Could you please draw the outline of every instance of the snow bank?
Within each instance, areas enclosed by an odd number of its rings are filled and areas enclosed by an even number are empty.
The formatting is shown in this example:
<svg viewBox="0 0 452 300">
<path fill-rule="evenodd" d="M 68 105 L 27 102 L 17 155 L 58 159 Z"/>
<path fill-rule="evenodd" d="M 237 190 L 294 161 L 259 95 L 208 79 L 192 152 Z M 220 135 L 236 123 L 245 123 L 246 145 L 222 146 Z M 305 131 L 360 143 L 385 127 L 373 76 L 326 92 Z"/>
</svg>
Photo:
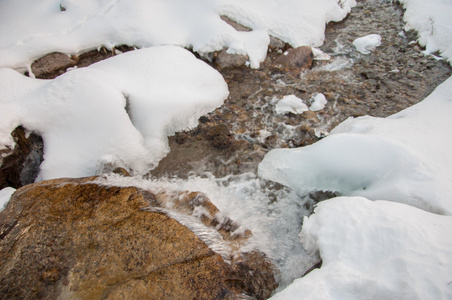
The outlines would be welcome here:
<svg viewBox="0 0 452 300">
<path fill-rule="evenodd" d="M 7 187 L 0 190 L 0 213 L 6 206 L 6 205 L 9 201 L 12 195 L 16 190 L 16 189 L 9 187 Z"/>
<path fill-rule="evenodd" d="M 39 132 L 43 137 L 45 145 L 44 161 L 41 165 L 39 180 L 61 177 L 75 177 L 93 175 L 100 164 L 113 162 L 130 168 L 139 174 L 145 172 L 157 164 L 169 151 L 166 137 L 176 131 L 195 126 L 199 117 L 219 106 L 228 95 L 227 85 L 220 74 L 186 50 L 173 46 L 163 46 L 139 50 L 122 54 L 85 68 L 72 70 L 53 80 L 39 80 L 26 77 L 10 69 L 0 69 L 0 110 L 2 114 L 0 121 L 0 147 L 12 146 L 11 131 L 17 126 L 22 124 L 27 130 Z"/>
<path fill-rule="evenodd" d="M 446 57 L 452 64 L 452 24 L 451 20 L 452 12 L 452 2 L 443 0 L 431 0 L 427 1 L 423 0 L 398 0 L 403 5 L 406 10 L 404 14 L 404 19 L 406 23 L 405 30 L 415 29 L 419 34 L 419 43 L 426 47 L 426 53 L 429 54 L 440 50 L 441 56 Z"/>
<path fill-rule="evenodd" d="M 57 51 L 69 54 L 75 54 L 104 46 L 110 49 L 115 46 L 124 44 L 136 46 L 140 48 L 161 45 L 176 45 L 190 48 L 201 54 L 228 48 L 230 53 L 249 54 L 251 67 L 257 68 L 265 58 L 270 34 L 280 38 L 296 47 L 302 45 L 319 46 L 323 43 L 325 23 L 342 20 L 355 4 L 355 0 L 290 0 L 282 2 L 275 0 L 258 1 L 254 0 L 243 1 L 233 0 L 132 0 L 128 1 L 50 0 L 35 1 L 31 0 L 2 0 L 0 4 L 0 18 L 2 22 L 0 29 L 0 67 L 8 67 L 16 69 L 26 68 L 34 60 L 48 53 Z M 238 32 L 219 17 L 223 14 L 254 29 L 250 32 Z"/>
<path fill-rule="evenodd" d="M 452 217 L 435 215 L 403 204 L 381 201 L 370 201 L 360 197 L 355 198 L 338 198 L 320 203 L 311 217 L 305 218 L 302 231 L 300 235 L 305 248 L 309 251 L 319 251 L 323 261 L 322 267 L 313 271 L 303 278 L 298 279 L 283 291 L 270 299 L 274 299 L 319 299 L 452 299 L 452 290 L 450 283 L 452 276 L 452 238 L 449 231 L 452 226 Z"/>
<path fill-rule="evenodd" d="M 452 215 L 452 203 L 449 198 L 452 193 L 452 140 L 448 137 L 452 122 L 450 115 L 452 111 L 452 77 L 436 89 L 430 96 L 420 103 L 386 119 L 367 117 L 347 120 L 334 129 L 328 137 L 310 146 L 294 149 L 279 149 L 269 152 L 259 166 L 259 174 L 265 178 L 287 185 L 301 194 L 314 190 L 328 190 L 337 191 L 344 195 L 363 196 L 370 199 L 382 199 L 405 203 L 433 212 Z"/>
</svg>

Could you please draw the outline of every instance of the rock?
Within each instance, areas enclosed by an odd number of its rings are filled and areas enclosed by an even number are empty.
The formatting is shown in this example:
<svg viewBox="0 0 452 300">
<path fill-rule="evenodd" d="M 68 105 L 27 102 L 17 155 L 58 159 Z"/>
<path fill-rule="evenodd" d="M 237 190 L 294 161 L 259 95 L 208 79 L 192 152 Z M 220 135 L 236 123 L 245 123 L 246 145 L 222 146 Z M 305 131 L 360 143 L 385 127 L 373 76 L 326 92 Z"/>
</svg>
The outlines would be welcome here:
<svg viewBox="0 0 452 300">
<path fill-rule="evenodd" d="M 234 270 L 233 274 L 239 279 L 235 282 L 238 286 L 239 290 L 243 290 L 247 295 L 262 295 L 256 298 L 259 299 L 268 299 L 272 293 L 278 286 L 273 277 L 273 267 L 262 252 L 253 251 L 255 252 L 245 253 L 234 260 L 233 268 Z"/>
<path fill-rule="evenodd" d="M 34 182 L 40 170 L 40 165 L 43 160 L 43 141 L 41 137 L 35 133 L 32 133 L 27 137 L 24 127 L 18 126 L 11 134 L 15 142 L 15 146 L 13 150 L 6 149 L 2 151 L 2 158 L 0 161 L 0 189 L 7 187 L 19 188 L 24 185 Z"/>
<path fill-rule="evenodd" d="M 212 139 L 217 136 L 220 135 L 229 135 L 230 133 L 228 128 L 226 124 L 219 124 L 217 125 L 211 126 L 207 128 L 206 133 L 207 140 L 208 139 Z"/>
<path fill-rule="evenodd" d="M 59 52 L 55 52 L 46 55 L 36 60 L 31 66 L 32 72 L 36 78 L 47 79 L 52 79 L 64 73 L 68 67 L 72 67 L 76 65 L 76 61 L 67 55 Z"/>
<path fill-rule="evenodd" d="M 28 185 L 17 190 L 0 216 L 0 299 L 115 299 L 119 298 L 138 299 L 237 299 L 243 294 L 259 299 L 266 299 L 276 286 L 271 265 L 262 254 L 253 252 L 239 255 L 231 265 L 227 264 L 220 255 L 215 253 L 190 230 L 165 214 L 150 210 L 150 206 L 159 206 L 156 194 L 133 187 L 106 186 L 94 183 L 95 177 L 76 179 L 58 179 Z M 181 202 L 180 208 L 189 210 L 203 204 L 207 211 L 214 213 L 216 209 L 195 194 L 187 195 L 188 203 Z"/>
<path fill-rule="evenodd" d="M 239 31 L 243 31 L 247 32 L 253 30 L 250 28 L 240 24 L 226 16 L 222 15 L 221 14 L 220 18 L 227 23 L 232 26 L 235 30 Z"/>
<path fill-rule="evenodd" d="M 301 47 L 289 49 L 277 58 L 273 64 L 274 68 L 290 73 L 295 76 L 300 72 L 311 67 L 313 62 L 313 55 L 311 47 L 301 46 Z"/>
<path fill-rule="evenodd" d="M 248 56 L 244 55 L 234 54 L 227 53 L 227 50 L 224 50 L 220 51 L 214 55 L 214 61 L 219 67 L 223 69 L 226 68 L 236 68 L 242 66 L 244 66 L 249 59 Z"/>
<path fill-rule="evenodd" d="M 81 54 L 76 58 L 77 62 L 77 67 L 85 67 L 95 63 L 109 58 L 113 56 L 118 54 L 135 50 L 136 48 L 132 46 L 126 45 L 115 46 L 112 50 L 109 50 L 104 47 L 86 52 Z"/>
<path fill-rule="evenodd" d="M 131 177 L 131 173 L 130 175 L 129 171 L 122 167 L 115 167 L 117 168 L 113 169 L 112 173 L 120 175 L 124 177 Z"/>
<path fill-rule="evenodd" d="M 188 134 L 187 134 L 184 132 L 176 132 L 175 135 L 175 139 L 177 143 L 181 145 L 181 144 L 185 143 L 188 138 L 189 138 Z"/>
<path fill-rule="evenodd" d="M 245 229 L 243 233 L 234 233 L 239 228 L 238 224 L 229 218 L 221 215 L 218 209 L 208 198 L 204 193 L 199 192 L 177 191 L 173 191 L 171 192 L 161 192 L 151 196 L 148 193 L 148 199 L 152 199 L 153 206 L 160 207 L 183 214 L 197 217 L 203 223 L 207 226 L 215 228 L 222 236 L 226 240 L 235 240 L 236 246 L 239 238 L 246 239 L 252 235 L 251 231 Z"/>
<path fill-rule="evenodd" d="M 281 40 L 280 39 L 273 36 L 270 36 L 270 40 L 269 47 L 272 51 L 275 51 L 284 49 L 286 44 Z"/>
<path fill-rule="evenodd" d="M 219 149 L 225 149 L 227 148 L 234 143 L 235 139 L 234 138 L 230 133 L 228 128 L 226 124 L 220 124 L 209 127 L 206 131 L 206 135 L 207 139 L 211 141 L 211 144 L 214 148 Z"/>
<path fill-rule="evenodd" d="M 226 49 L 220 51 L 213 54 L 213 62 L 217 64 L 221 69 L 228 68 L 236 68 L 242 66 L 244 66 L 249 59 L 247 55 L 232 54 L 228 53 Z M 238 23 L 226 16 L 222 15 L 221 19 L 231 26 L 236 30 L 245 32 L 247 31 L 251 31 L 251 29 Z"/>
</svg>

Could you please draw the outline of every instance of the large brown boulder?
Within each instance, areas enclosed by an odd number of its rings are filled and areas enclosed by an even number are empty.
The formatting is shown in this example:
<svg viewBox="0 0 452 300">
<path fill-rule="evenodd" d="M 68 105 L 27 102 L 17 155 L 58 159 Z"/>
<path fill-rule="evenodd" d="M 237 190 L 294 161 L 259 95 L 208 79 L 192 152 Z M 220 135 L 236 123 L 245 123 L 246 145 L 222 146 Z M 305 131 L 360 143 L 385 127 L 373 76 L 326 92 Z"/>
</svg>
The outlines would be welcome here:
<svg viewBox="0 0 452 300">
<path fill-rule="evenodd" d="M 276 286 L 272 272 L 272 267 L 262 254 L 256 252 L 242 256 L 229 266 L 220 255 L 215 253 L 191 231 L 172 218 L 154 210 L 152 206 L 161 207 L 163 196 L 133 187 L 104 186 L 93 182 L 94 178 L 79 179 L 60 179 L 28 185 L 16 191 L 4 211 L 0 213 L 0 299 L 237 299 L 242 293 L 258 299 L 267 298 Z M 179 211 L 185 210 L 190 213 L 193 206 L 204 205 L 214 216 L 217 210 L 205 199 L 193 194 L 186 194 L 190 205 L 181 203 Z"/>
</svg>

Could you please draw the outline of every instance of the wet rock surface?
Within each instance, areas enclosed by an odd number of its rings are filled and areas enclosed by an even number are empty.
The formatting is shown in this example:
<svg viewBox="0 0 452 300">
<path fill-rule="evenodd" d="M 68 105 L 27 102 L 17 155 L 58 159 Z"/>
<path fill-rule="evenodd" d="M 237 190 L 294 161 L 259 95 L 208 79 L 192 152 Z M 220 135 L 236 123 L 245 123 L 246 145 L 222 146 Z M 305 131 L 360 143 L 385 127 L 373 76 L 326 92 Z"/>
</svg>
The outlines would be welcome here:
<svg viewBox="0 0 452 300">
<path fill-rule="evenodd" d="M 104 186 L 93 182 L 97 178 L 60 179 L 28 185 L 16 191 L 5 210 L 0 215 L 0 299 L 115 299 L 119 298 L 138 299 L 237 299 L 245 294 L 249 299 L 267 299 L 276 286 L 273 274 L 273 267 L 261 253 L 256 252 L 240 254 L 234 257 L 230 264 L 226 263 L 220 255 L 215 253 L 189 229 L 165 214 L 151 210 L 163 204 L 162 196 L 133 187 Z M 214 215 L 215 208 L 208 200 L 197 195 L 187 193 L 185 200 L 179 196 L 179 211 L 185 210 L 190 211 L 199 206 L 203 206 Z"/>
<path fill-rule="evenodd" d="M 28 135 L 23 127 L 17 127 L 11 134 L 15 143 L 14 149 L 5 149 L 0 151 L 1 156 L 0 163 L 0 189 L 2 189 L 9 186 L 17 189 L 22 186 L 34 182 L 39 172 L 39 167 L 43 160 L 43 155 L 44 147 L 42 138 L 37 133 L 31 133 Z"/>
<path fill-rule="evenodd" d="M 55 52 L 46 55 L 40 58 L 31 64 L 31 68 L 32 72 L 36 78 L 47 79 L 51 79 L 62 74 L 66 72 L 67 69 L 76 65 L 76 61 L 64 53 Z"/>
<path fill-rule="evenodd" d="M 275 61 L 273 65 L 275 69 L 276 68 L 286 73 L 290 73 L 294 76 L 297 76 L 300 72 L 310 68 L 312 65 L 314 57 L 311 47 L 301 46 L 302 47 L 293 48 L 286 51 L 279 56 Z"/>
</svg>

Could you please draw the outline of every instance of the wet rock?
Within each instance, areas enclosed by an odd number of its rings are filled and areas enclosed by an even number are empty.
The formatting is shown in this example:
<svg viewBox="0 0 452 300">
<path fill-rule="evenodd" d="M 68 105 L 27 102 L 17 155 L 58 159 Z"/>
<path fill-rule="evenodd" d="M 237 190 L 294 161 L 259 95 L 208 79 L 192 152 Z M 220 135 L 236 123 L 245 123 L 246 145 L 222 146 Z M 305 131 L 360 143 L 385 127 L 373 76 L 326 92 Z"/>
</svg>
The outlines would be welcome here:
<svg viewBox="0 0 452 300">
<path fill-rule="evenodd" d="M 244 55 L 234 54 L 227 53 L 227 50 L 223 50 L 215 54 L 214 58 L 214 62 L 222 69 L 227 68 L 236 68 L 242 66 L 244 66 L 249 59 L 248 56 Z"/>
<path fill-rule="evenodd" d="M 311 47 L 301 46 L 301 47 L 289 49 L 278 57 L 274 63 L 274 67 L 285 72 L 288 72 L 296 76 L 298 73 L 311 67 L 313 62 L 313 55 Z"/>
<path fill-rule="evenodd" d="M 211 126 L 206 129 L 206 134 L 207 139 L 211 141 L 211 144 L 214 148 L 219 149 L 225 149 L 227 148 L 234 143 L 234 139 L 231 134 L 226 124 L 219 124 L 217 125 Z"/>
<path fill-rule="evenodd" d="M 245 26 L 238 23 L 230 18 L 226 16 L 223 15 L 219 17 L 221 18 L 221 19 L 233 27 L 235 30 L 240 31 L 251 31 L 251 28 Z"/>
<path fill-rule="evenodd" d="M 175 139 L 178 144 L 182 144 L 185 143 L 185 142 L 188 138 L 188 134 L 187 134 L 184 132 L 177 132 L 175 135 Z"/>
<path fill-rule="evenodd" d="M 252 235 L 251 230 L 245 230 L 239 233 L 234 232 L 240 227 L 237 223 L 229 218 L 221 215 L 219 210 L 204 193 L 199 192 L 177 191 L 166 191 L 164 192 L 157 193 L 152 197 L 154 205 L 155 206 L 163 208 L 183 214 L 197 217 L 201 222 L 207 226 L 214 228 L 220 232 L 224 239 L 229 240 L 246 239 Z"/>
<path fill-rule="evenodd" d="M 236 299 L 242 294 L 259 299 L 266 299 L 276 285 L 273 275 L 273 267 L 262 254 L 252 253 L 241 256 L 231 266 L 210 249 L 192 232 L 175 220 L 164 214 L 148 209 L 156 203 L 157 195 L 134 187 L 121 187 L 100 185 L 93 182 L 96 177 L 76 179 L 59 179 L 28 185 L 16 191 L 4 211 L 0 213 L 0 299 L 114 299 L 126 297 L 130 299 Z M 187 204 L 200 205 L 206 201 L 191 195 Z M 206 203 L 206 211 L 214 209 Z"/>
<path fill-rule="evenodd" d="M 211 143 L 212 146 L 217 149 L 225 149 L 233 143 L 233 141 L 234 141 L 232 136 L 223 135 L 219 135 L 214 137 Z"/>
<path fill-rule="evenodd" d="M 255 299 L 268 299 L 272 293 L 278 286 L 278 285 L 274 279 L 274 268 L 270 262 L 266 258 L 264 253 L 256 251 L 245 253 L 234 260 L 232 277 L 237 279 L 233 282 L 239 290 L 244 290 L 249 295 L 260 295 Z"/>
<path fill-rule="evenodd" d="M 37 60 L 31 65 L 31 69 L 36 78 L 47 79 L 52 79 L 64 73 L 67 69 L 76 65 L 76 61 L 64 53 L 55 52 L 46 55 L 42 57 Z"/>
<path fill-rule="evenodd" d="M 10 186 L 16 189 L 24 185 L 34 182 L 40 170 L 40 165 L 43 160 L 43 149 L 44 147 L 42 138 L 34 132 L 27 136 L 24 128 L 20 126 L 15 129 L 11 134 L 15 142 L 15 146 L 13 150 L 5 149 L 3 150 L 2 157 L 0 161 L 0 189 Z"/>
<path fill-rule="evenodd" d="M 278 38 L 274 37 L 275 36 L 270 36 L 270 40 L 269 47 L 272 51 L 282 50 L 284 49 L 286 45 L 285 42 L 284 42 Z"/>
<path fill-rule="evenodd" d="M 92 50 L 84 53 L 80 55 L 76 58 L 77 60 L 77 67 L 85 67 L 97 62 L 107 59 L 115 55 L 126 52 L 131 51 L 135 49 L 136 48 L 131 46 L 125 45 L 120 45 L 115 47 L 111 50 L 109 50 L 104 47 L 103 47 L 98 50 Z"/>
<path fill-rule="evenodd" d="M 113 169 L 112 173 L 120 175 L 124 177 L 131 177 L 131 173 L 130 175 L 129 171 L 122 167 L 115 167 L 117 168 Z"/>
<path fill-rule="evenodd" d="M 212 139 L 217 136 L 220 135 L 229 135 L 230 133 L 228 128 L 226 124 L 217 124 L 219 125 L 210 126 L 206 131 L 206 135 L 207 139 Z"/>
</svg>

